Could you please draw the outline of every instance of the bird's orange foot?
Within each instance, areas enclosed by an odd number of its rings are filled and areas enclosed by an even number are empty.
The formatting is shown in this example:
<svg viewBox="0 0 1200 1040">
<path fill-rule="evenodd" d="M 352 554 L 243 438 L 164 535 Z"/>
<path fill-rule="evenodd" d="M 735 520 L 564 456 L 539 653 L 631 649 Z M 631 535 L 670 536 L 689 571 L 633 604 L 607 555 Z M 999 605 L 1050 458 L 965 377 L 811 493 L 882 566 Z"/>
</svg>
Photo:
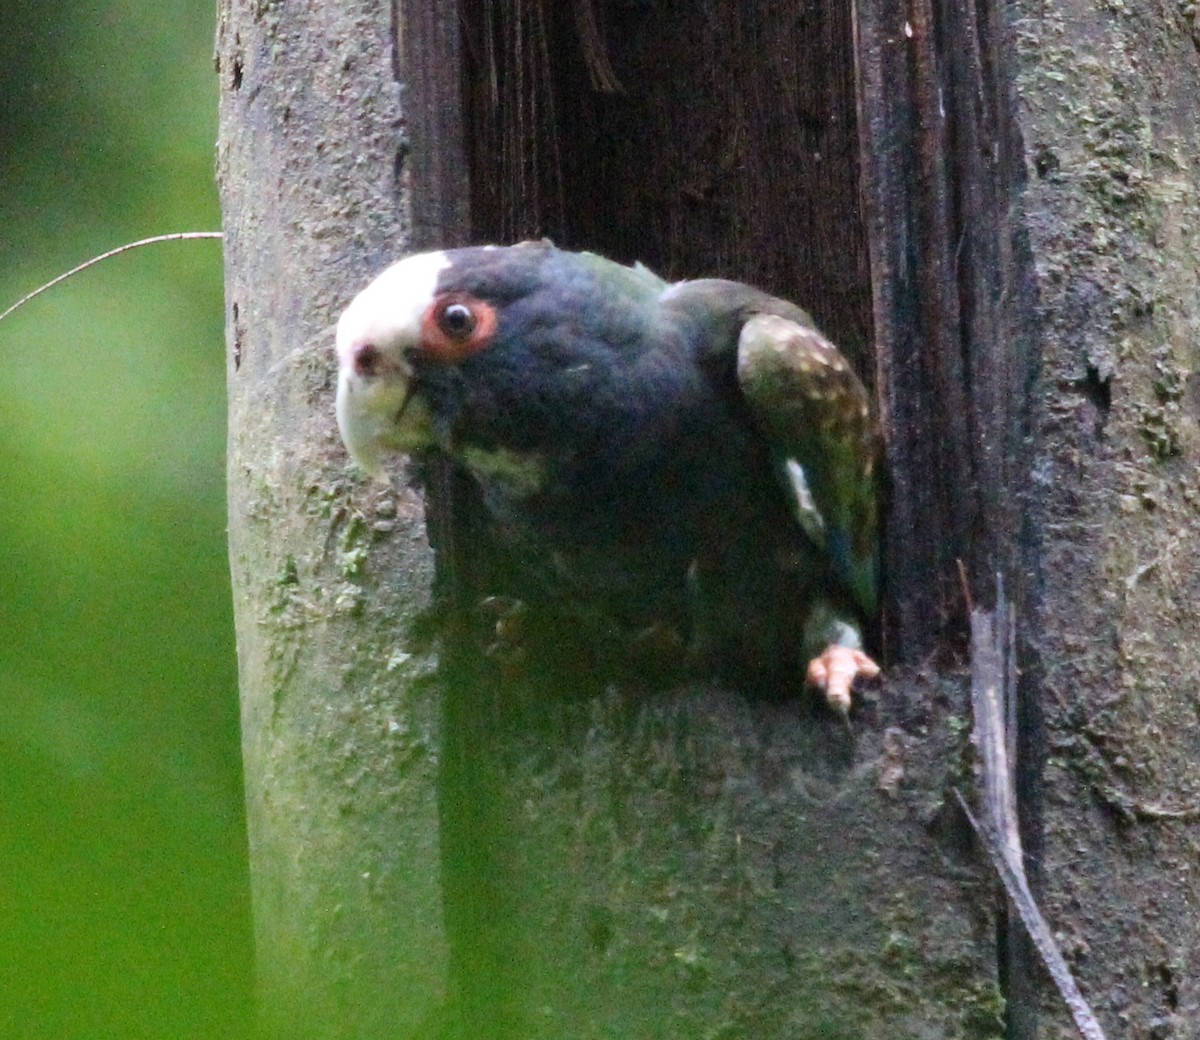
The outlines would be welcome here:
<svg viewBox="0 0 1200 1040">
<path fill-rule="evenodd" d="M 850 710 L 852 686 L 858 677 L 873 678 L 879 674 L 880 668 L 873 660 L 861 651 L 840 645 L 831 645 L 820 655 L 810 660 L 807 671 L 807 682 L 822 691 L 829 706 L 844 715 Z"/>
</svg>

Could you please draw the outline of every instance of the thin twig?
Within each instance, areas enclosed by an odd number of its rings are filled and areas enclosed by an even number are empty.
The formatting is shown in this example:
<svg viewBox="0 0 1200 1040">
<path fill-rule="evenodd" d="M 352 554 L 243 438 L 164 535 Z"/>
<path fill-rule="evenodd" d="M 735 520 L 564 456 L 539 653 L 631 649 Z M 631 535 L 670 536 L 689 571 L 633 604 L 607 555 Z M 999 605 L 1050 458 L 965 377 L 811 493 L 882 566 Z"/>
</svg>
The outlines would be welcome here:
<svg viewBox="0 0 1200 1040">
<path fill-rule="evenodd" d="M 94 265 L 128 251 L 145 246 L 170 241 L 205 239 L 223 239 L 223 233 L 218 231 L 203 231 L 199 232 L 181 232 L 159 235 L 122 245 L 92 258 L 61 274 L 22 297 L 0 314 L 0 321 L 4 320 L 25 304 L 51 288 Z"/>
<path fill-rule="evenodd" d="M 996 611 L 971 610 L 972 700 L 975 724 L 974 737 L 980 759 L 982 798 L 985 810 L 982 821 L 974 816 L 960 792 L 954 792 L 995 868 L 1009 898 L 1073 1018 L 1083 1040 L 1105 1040 L 1105 1034 L 1077 984 L 1030 889 L 1024 866 L 1015 793 L 1015 711 L 1016 677 L 1013 615 L 998 581 Z"/>
<path fill-rule="evenodd" d="M 992 829 L 973 815 L 961 793 L 956 789 L 955 794 L 968 820 L 980 839 L 1008 895 L 1055 985 L 1071 1013 L 1079 1034 L 1086 1040 L 1106 1040 L 1103 1030 L 1075 981 L 1046 921 L 1029 889 L 1022 865 L 1011 860 L 1007 844 Z"/>
</svg>

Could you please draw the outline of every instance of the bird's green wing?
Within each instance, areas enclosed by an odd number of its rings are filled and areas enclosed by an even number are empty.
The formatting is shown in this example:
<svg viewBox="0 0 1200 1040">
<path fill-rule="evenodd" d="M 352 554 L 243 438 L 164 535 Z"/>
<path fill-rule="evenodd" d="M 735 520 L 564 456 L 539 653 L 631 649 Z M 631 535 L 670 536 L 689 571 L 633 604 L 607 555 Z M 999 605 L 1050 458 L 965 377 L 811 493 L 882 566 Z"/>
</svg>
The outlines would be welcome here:
<svg viewBox="0 0 1200 1040">
<path fill-rule="evenodd" d="M 837 348 L 813 328 L 801 322 L 773 314 L 757 314 L 745 322 L 738 340 L 737 371 L 742 394 L 772 447 L 781 480 L 788 491 L 799 523 L 827 554 L 835 574 L 846 584 L 859 606 L 868 616 L 876 612 L 878 593 L 877 507 L 875 466 L 877 441 L 865 389 Z"/>
</svg>

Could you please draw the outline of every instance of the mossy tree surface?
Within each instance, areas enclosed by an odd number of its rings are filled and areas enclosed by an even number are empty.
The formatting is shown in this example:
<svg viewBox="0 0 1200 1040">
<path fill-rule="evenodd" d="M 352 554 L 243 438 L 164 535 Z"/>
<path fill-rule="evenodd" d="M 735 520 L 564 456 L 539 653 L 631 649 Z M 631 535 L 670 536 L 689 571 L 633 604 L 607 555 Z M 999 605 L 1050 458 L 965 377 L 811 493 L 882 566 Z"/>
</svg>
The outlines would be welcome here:
<svg viewBox="0 0 1200 1040">
<path fill-rule="evenodd" d="M 1041 541 L 1040 595 L 1027 629 L 1036 648 L 1045 723 L 1044 838 L 1037 860 L 1049 909 L 1066 953 L 1113 1037 L 1182 1037 L 1192 1033 L 1200 1008 L 1200 879 L 1195 851 L 1200 825 L 1200 653 L 1196 637 L 1200 588 L 1200 244 L 1200 36 L 1194 5 L 1095 5 L 1064 0 L 1050 6 L 1019 3 L 1012 9 L 1015 68 L 1028 178 L 1024 207 L 1036 267 L 1042 371 L 1039 387 L 1031 526 Z"/>
<path fill-rule="evenodd" d="M 218 172 L 224 216 L 230 429 L 228 466 L 230 547 L 242 694 L 242 717 L 259 984 L 265 1032 L 272 1036 L 391 1036 L 410 1033 L 442 1002 L 447 954 L 441 919 L 434 781 L 439 750 L 438 704 L 416 692 L 427 662 L 405 643 L 403 623 L 427 602 L 431 571 L 419 497 L 409 490 L 371 486 L 350 476 L 332 419 L 332 331 L 339 310 L 373 271 L 413 243 L 414 230 L 438 217 L 412 205 L 408 156 L 415 143 L 430 151 L 429 131 L 401 97 L 402 44 L 390 9 L 381 4 L 230 3 L 219 9 L 217 61 L 222 88 Z"/>
<path fill-rule="evenodd" d="M 1169 935 L 1157 915 L 1192 894 L 1185 851 L 1194 709 L 1176 684 L 1199 667 L 1191 648 L 1158 649 L 1187 631 L 1196 453 L 1188 336 L 1195 328 L 1195 50 L 1180 11 L 1152 32 L 1124 9 L 1085 16 L 1068 2 L 1018 18 L 987 4 L 916 3 L 906 15 L 869 3 L 821 11 L 710 0 L 687 7 L 606 3 L 496 5 L 463 1 L 460 22 L 424 3 L 332 9 L 226 3 L 219 47 L 224 102 L 221 171 L 227 218 L 231 409 L 231 549 L 237 598 L 259 947 L 268 1017 L 316 1035 L 515 1036 L 998 1037 L 1027 1038 L 1062 1018 L 1002 916 L 953 798 L 971 786 L 964 680 L 945 662 L 963 648 L 960 559 L 972 591 L 986 602 L 997 572 L 1021 608 L 1021 790 L 1034 866 L 1056 865 L 1046 885 L 1054 920 L 1107 1023 L 1161 1030 L 1195 1007 L 1190 922 Z M 331 333 L 337 307 L 381 265 L 412 245 L 523 234 L 649 262 L 672 275 L 727 274 L 757 281 L 812 308 L 873 382 L 888 439 L 888 607 L 880 638 L 893 668 L 847 730 L 804 700 L 765 701 L 702 685 L 653 692 L 625 684 L 591 691 L 537 688 L 454 638 L 438 663 L 413 654 L 404 624 L 425 603 L 433 566 L 420 523 L 428 505 L 443 583 L 471 601 L 468 543 L 450 483 L 435 474 L 428 497 L 370 487 L 348 468 L 333 431 Z M 1171 718 L 1180 746 L 1156 733 L 1150 698 Z"/>
</svg>

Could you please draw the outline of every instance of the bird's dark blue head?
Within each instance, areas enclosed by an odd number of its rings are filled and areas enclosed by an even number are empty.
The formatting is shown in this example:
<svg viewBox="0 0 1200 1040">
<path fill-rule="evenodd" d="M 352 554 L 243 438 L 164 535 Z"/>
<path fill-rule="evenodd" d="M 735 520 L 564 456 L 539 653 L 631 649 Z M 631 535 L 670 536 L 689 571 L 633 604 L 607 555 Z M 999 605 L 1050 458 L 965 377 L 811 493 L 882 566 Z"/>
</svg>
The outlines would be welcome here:
<svg viewBox="0 0 1200 1040">
<path fill-rule="evenodd" d="M 554 436 L 553 424 L 564 417 L 563 403 L 576 395 L 582 400 L 598 389 L 594 374 L 619 356 L 643 349 L 665 282 L 643 268 L 624 267 L 590 254 L 563 252 L 546 243 L 527 243 L 508 248 L 482 247 L 417 254 L 392 265 L 354 299 L 340 319 L 337 336 L 339 365 L 338 422 L 350 454 L 369 472 L 378 474 L 386 451 L 417 452 L 459 436 L 538 442 Z"/>
</svg>

